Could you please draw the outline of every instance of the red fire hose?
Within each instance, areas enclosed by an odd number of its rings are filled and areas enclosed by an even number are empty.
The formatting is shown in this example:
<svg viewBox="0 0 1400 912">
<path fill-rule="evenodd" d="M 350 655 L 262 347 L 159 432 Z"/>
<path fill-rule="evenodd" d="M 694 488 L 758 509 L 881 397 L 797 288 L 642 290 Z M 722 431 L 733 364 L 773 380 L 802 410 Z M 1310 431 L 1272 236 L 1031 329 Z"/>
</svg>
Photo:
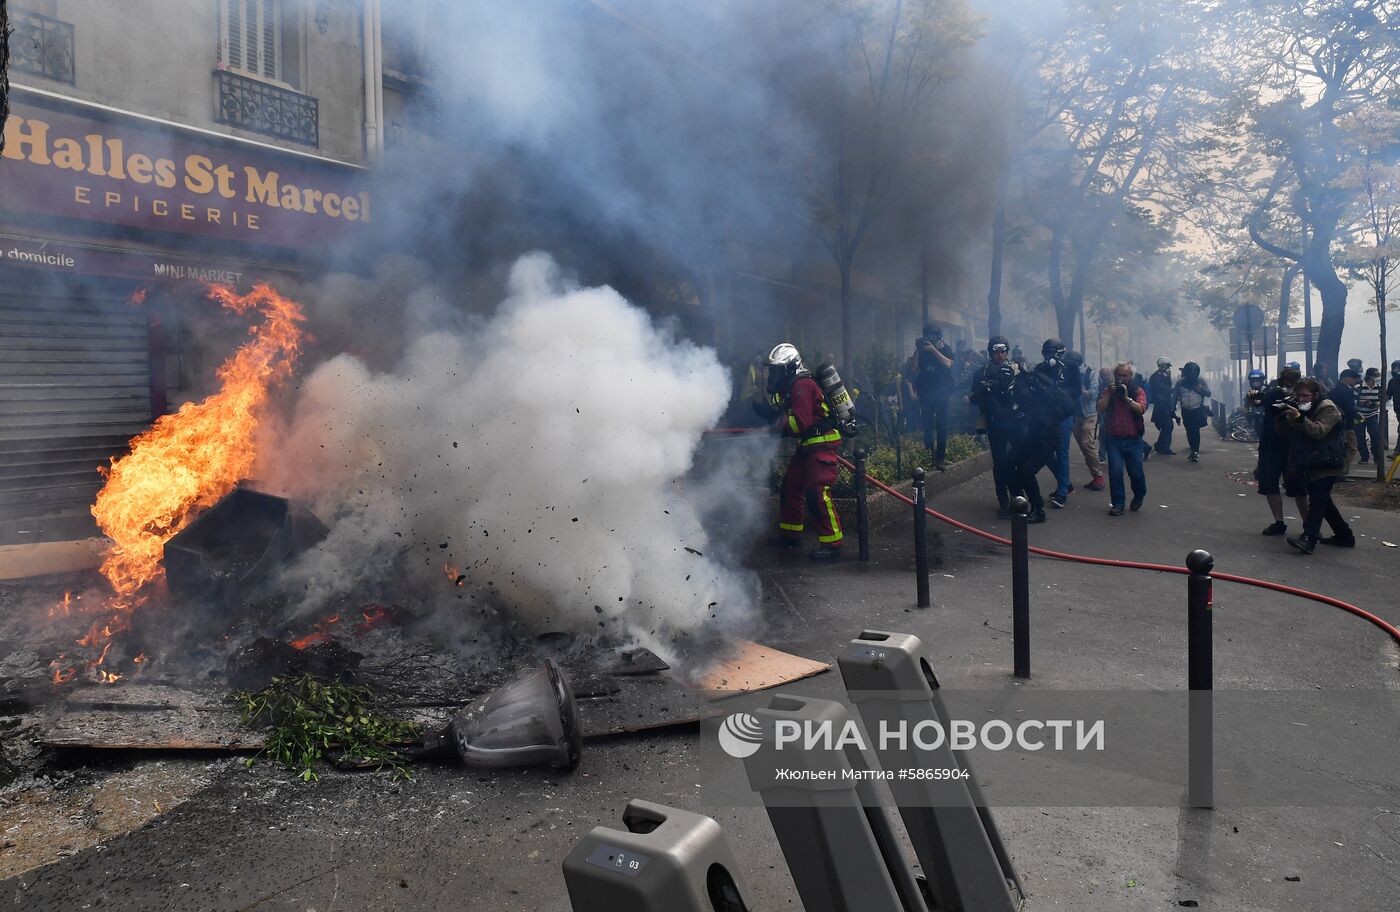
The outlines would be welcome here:
<svg viewBox="0 0 1400 912">
<path fill-rule="evenodd" d="M 1335 607 L 1368 621 L 1400 643 L 1400 629 L 1381 618 L 1359 607 L 1332 597 L 1291 586 L 1229 573 L 1212 572 L 1211 578 L 1269 590 L 1310 600 Z M 1182 574 L 1190 573 L 1185 567 L 1079 555 L 1031 546 L 1028 550 L 1032 553 L 1054 559 L 1093 565 Z M 949 517 L 926 506 L 926 513 L 936 519 L 973 535 L 1004 545 L 1010 545 L 1010 540 Z M 915 503 L 911 498 L 867 474 L 867 481 L 910 506 Z M 714 431 L 723 434 L 751 433 L 756 431 L 766 433 L 766 429 L 725 428 Z M 854 472 L 855 466 L 844 458 L 837 456 L 842 465 Z"/>
</svg>

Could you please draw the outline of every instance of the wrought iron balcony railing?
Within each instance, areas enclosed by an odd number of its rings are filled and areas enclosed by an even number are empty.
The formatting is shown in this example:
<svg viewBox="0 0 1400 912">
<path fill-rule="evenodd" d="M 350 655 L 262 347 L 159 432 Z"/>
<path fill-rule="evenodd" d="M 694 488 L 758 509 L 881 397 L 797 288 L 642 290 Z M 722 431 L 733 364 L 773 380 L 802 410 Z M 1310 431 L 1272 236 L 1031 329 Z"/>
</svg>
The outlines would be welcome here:
<svg viewBox="0 0 1400 912">
<path fill-rule="evenodd" d="M 228 70 L 216 70 L 218 121 L 247 130 L 310 146 L 319 145 L 319 114 L 317 98 L 312 97 Z"/>
<path fill-rule="evenodd" d="M 31 73 L 70 84 L 75 82 L 74 49 L 74 24 L 12 6 L 8 12 L 12 31 L 10 39 L 11 60 L 10 64 L 12 71 Z"/>
</svg>

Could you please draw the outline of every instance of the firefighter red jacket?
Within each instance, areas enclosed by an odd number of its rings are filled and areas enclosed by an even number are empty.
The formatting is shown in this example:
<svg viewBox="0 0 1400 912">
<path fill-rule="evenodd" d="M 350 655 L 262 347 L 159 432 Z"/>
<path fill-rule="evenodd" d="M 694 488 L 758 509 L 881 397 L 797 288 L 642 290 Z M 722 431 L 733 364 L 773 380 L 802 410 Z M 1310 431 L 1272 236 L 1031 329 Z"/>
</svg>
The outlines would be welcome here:
<svg viewBox="0 0 1400 912">
<path fill-rule="evenodd" d="M 840 431 L 829 422 L 830 411 L 820 385 L 811 376 L 799 376 L 794 382 L 783 403 L 784 414 L 783 421 L 784 433 L 798 438 L 800 447 L 826 450 L 838 448 L 842 438 Z"/>
</svg>

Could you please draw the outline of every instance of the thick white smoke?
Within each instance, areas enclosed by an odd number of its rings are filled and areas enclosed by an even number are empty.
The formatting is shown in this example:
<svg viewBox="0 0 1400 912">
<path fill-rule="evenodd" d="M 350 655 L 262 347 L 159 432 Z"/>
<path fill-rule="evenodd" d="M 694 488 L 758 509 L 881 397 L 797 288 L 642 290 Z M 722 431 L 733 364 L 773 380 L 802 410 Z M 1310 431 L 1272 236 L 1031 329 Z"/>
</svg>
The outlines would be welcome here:
<svg viewBox="0 0 1400 912">
<path fill-rule="evenodd" d="M 320 365 L 307 377 L 282 437 L 266 444 L 260 475 L 272 488 L 309 501 L 331 528 L 329 539 L 298 561 L 282 581 L 309 614 L 336 598 L 407 575 L 415 592 L 458 594 L 443 565 L 458 567 L 465 586 L 537 630 L 599 631 L 601 627 L 666 653 L 672 635 L 743 617 L 751 600 L 743 578 L 708 557 L 705 532 L 680 486 L 704 431 L 720 419 L 729 398 L 730 378 L 712 351 L 675 338 L 611 289 L 567 286 L 549 257 L 534 253 L 519 260 L 511 270 L 509 296 L 492 319 L 473 331 L 431 331 L 410 342 L 400 365 L 379 373 L 344 353 Z"/>
</svg>

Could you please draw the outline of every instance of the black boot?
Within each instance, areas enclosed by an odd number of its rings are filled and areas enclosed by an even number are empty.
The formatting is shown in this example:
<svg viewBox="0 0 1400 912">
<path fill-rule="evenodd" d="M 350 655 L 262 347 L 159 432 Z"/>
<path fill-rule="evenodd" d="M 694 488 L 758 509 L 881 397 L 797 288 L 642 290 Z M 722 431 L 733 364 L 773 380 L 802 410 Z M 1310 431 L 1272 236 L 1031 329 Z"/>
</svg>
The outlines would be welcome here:
<svg viewBox="0 0 1400 912">
<path fill-rule="evenodd" d="M 1047 520 L 1047 516 L 1044 508 L 1032 511 L 1027 518 L 1027 524 L 1034 524 L 1045 523 Z"/>
<path fill-rule="evenodd" d="M 1356 542 L 1354 534 L 1350 529 L 1343 533 L 1338 533 L 1331 536 L 1320 538 L 1318 541 L 1319 544 L 1337 547 L 1352 548 L 1356 547 Z"/>
<path fill-rule="evenodd" d="M 1287 543 L 1305 555 L 1309 555 L 1313 553 L 1318 539 L 1305 533 L 1296 537 L 1291 537 L 1287 539 Z"/>
<path fill-rule="evenodd" d="M 808 554 L 811 561 L 832 562 L 839 560 L 841 556 L 841 548 L 839 545 L 823 544 Z"/>
<path fill-rule="evenodd" d="M 800 536 L 784 534 L 779 534 L 768 537 L 766 545 L 771 548 L 790 549 L 796 549 L 801 547 L 802 543 Z"/>
</svg>

